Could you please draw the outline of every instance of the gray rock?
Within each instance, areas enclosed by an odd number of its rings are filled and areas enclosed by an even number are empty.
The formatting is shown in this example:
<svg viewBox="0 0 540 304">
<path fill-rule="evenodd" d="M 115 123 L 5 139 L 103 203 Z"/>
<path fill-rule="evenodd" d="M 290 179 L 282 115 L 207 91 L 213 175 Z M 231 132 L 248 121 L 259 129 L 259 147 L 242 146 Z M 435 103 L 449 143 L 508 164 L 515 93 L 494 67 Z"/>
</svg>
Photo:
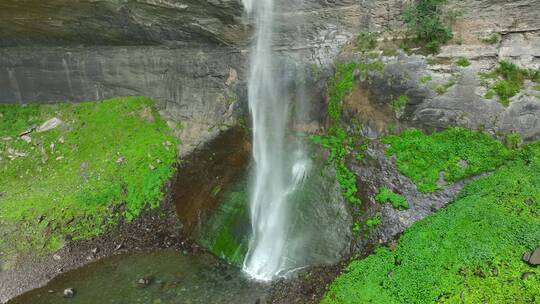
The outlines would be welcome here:
<svg viewBox="0 0 540 304">
<path fill-rule="evenodd" d="M 41 132 L 45 132 L 53 129 L 59 126 L 62 122 L 59 118 L 55 117 L 52 118 L 48 120 L 38 127 L 36 131 L 39 133 Z M 50 144 L 53 145 L 55 144 Z"/>
<path fill-rule="evenodd" d="M 529 278 L 530 277 L 534 277 L 536 274 L 532 272 L 524 272 L 523 274 L 522 272 L 521 279 L 525 280 Z"/>
<path fill-rule="evenodd" d="M 19 138 L 29 144 L 33 141 L 32 140 L 31 137 L 27 135 L 23 135 Z"/>
<path fill-rule="evenodd" d="M 531 254 L 528 260 L 528 263 L 535 266 L 540 265 L 540 247 L 538 248 L 536 248 Z"/>
</svg>

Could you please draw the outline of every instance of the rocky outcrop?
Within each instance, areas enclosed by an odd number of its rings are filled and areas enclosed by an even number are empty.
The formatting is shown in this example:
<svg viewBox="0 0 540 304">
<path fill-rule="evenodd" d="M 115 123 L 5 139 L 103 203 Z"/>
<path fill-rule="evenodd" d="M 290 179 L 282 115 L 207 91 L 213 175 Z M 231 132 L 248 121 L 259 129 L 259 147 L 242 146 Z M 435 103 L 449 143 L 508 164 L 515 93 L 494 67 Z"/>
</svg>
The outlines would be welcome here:
<svg viewBox="0 0 540 304">
<path fill-rule="evenodd" d="M 0 91 L 0 100 L 9 101 L 67 101 L 74 102 L 103 99 L 115 96 L 142 95 L 151 97 L 156 100 L 164 117 L 173 122 L 178 136 L 183 140 L 182 153 L 188 152 L 195 146 L 213 137 L 223 128 L 234 124 L 241 108 L 240 102 L 245 94 L 245 87 L 241 81 L 243 70 L 233 68 L 244 66 L 244 56 L 234 48 L 215 48 L 207 50 L 195 49 L 155 47 L 138 47 L 100 47 L 71 49 L 55 48 L 8 48 L 0 49 L 0 82 L 4 89 Z"/>
</svg>

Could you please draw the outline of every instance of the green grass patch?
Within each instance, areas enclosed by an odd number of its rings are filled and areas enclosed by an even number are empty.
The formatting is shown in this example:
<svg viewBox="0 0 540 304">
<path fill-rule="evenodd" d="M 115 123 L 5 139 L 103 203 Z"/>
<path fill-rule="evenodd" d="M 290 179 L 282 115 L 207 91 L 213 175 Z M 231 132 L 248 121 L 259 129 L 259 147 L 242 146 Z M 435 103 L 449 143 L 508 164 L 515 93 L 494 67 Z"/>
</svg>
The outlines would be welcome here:
<svg viewBox="0 0 540 304">
<path fill-rule="evenodd" d="M 380 203 L 382 204 L 387 203 L 391 203 L 392 207 L 396 209 L 401 209 L 401 210 L 409 208 L 409 204 L 406 198 L 401 195 L 395 193 L 386 187 L 382 186 L 379 190 L 378 194 L 375 196 L 375 200 Z"/>
<path fill-rule="evenodd" d="M 344 273 L 331 284 L 323 300 L 322 304 L 341 303 L 530 303 L 537 303 L 540 299 L 540 270 L 521 261 L 523 253 L 540 245 L 540 143 L 535 143 L 523 149 L 517 157 L 500 168 L 493 174 L 467 184 L 458 198 L 446 208 L 414 224 L 402 236 L 395 250 L 380 248 L 373 254 L 365 259 L 352 261 Z M 523 273 L 533 273 L 527 278 L 523 278 Z"/>
<path fill-rule="evenodd" d="M 471 65 L 470 61 L 466 58 L 462 57 L 457 60 L 456 59 L 456 64 L 459 66 L 463 67 L 467 67 Z"/>
<path fill-rule="evenodd" d="M 526 69 L 521 69 L 516 65 L 508 61 L 501 61 L 498 66 L 493 72 L 480 74 L 481 84 L 488 86 L 488 91 L 484 97 L 488 99 L 494 98 L 495 94 L 499 97 L 499 102 L 505 106 L 508 106 L 510 102 L 510 98 L 516 95 L 520 92 L 524 85 L 525 80 L 530 80 L 534 82 L 540 82 L 540 70 Z M 489 79 L 496 81 L 489 87 Z"/>
<path fill-rule="evenodd" d="M 173 174 L 176 155 L 177 140 L 157 112 L 152 101 L 142 97 L 127 97 L 95 102 L 72 104 L 65 103 L 52 105 L 0 105 L 0 168 L 2 172 L 0 179 L 0 218 L 1 224 L 0 233 L 5 233 L 0 245 L 7 245 L 11 250 L 42 249 L 56 249 L 60 247 L 65 236 L 69 235 L 75 240 L 88 238 L 102 233 L 105 228 L 123 218 L 129 221 L 137 217 L 144 208 L 157 208 L 164 197 L 163 187 Z M 30 143 L 22 139 L 19 135 L 40 125 L 54 116 L 63 122 L 54 129 L 40 133 L 35 130 L 29 133 Z"/>
<path fill-rule="evenodd" d="M 512 156 L 514 152 L 486 134 L 461 128 L 452 128 L 428 135 L 417 129 L 407 129 L 399 135 L 389 135 L 382 140 L 390 146 L 386 151 L 387 155 L 395 155 L 397 167 L 401 173 L 411 178 L 421 192 L 433 192 L 438 190 L 439 173 L 444 172 L 444 179 L 449 182 L 454 182 L 484 172 L 496 169 Z"/>
<path fill-rule="evenodd" d="M 421 77 L 420 76 L 419 80 L 422 84 L 426 84 L 427 83 L 433 79 L 431 75 L 425 75 Z"/>
<path fill-rule="evenodd" d="M 451 80 L 446 83 L 441 85 L 436 86 L 434 90 L 439 95 L 443 95 L 447 93 L 448 89 L 454 85 L 455 85 L 456 82 L 453 80 Z"/>
<path fill-rule="evenodd" d="M 483 43 L 492 45 L 498 43 L 500 40 L 500 34 L 496 33 L 495 33 L 491 35 L 486 37 L 480 38 L 480 41 Z"/>
</svg>

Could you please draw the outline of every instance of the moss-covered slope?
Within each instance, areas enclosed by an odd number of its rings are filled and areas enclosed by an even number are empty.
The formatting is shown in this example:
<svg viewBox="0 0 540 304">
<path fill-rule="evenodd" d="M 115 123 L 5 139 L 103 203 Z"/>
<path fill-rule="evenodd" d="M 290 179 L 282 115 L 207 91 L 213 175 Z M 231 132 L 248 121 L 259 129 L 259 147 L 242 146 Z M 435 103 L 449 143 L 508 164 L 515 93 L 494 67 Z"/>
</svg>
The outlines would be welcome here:
<svg viewBox="0 0 540 304">
<path fill-rule="evenodd" d="M 0 248 L 4 255 L 29 250 L 53 250 L 61 247 L 64 239 L 82 239 L 101 234 L 105 228 L 121 219 L 132 220 L 146 207 L 156 208 L 163 199 L 163 187 L 173 173 L 176 156 L 177 141 L 165 122 L 160 118 L 151 100 L 141 97 L 129 97 L 76 104 L 35 105 L 0 105 L 0 237 Z M 45 122 L 49 122 L 51 129 L 44 131 Z"/>
</svg>

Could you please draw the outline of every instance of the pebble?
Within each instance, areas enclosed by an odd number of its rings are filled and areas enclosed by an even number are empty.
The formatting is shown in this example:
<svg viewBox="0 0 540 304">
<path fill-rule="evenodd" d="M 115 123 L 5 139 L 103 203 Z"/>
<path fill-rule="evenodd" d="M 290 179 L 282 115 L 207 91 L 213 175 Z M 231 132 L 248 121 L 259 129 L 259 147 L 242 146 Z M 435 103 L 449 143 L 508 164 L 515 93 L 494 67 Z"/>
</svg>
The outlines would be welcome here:
<svg viewBox="0 0 540 304">
<path fill-rule="evenodd" d="M 137 286 L 140 288 L 144 288 L 148 286 L 152 283 L 152 277 L 147 276 L 147 277 L 140 278 L 137 282 Z"/>
<path fill-rule="evenodd" d="M 540 265 L 540 246 L 533 251 L 531 251 L 525 252 L 522 258 L 523 261 L 531 265 L 535 266 Z"/>
<path fill-rule="evenodd" d="M 62 122 L 61 120 L 56 117 L 50 119 L 37 128 L 37 130 L 36 130 L 38 133 L 47 131 L 55 128 L 59 126 Z"/>
<path fill-rule="evenodd" d="M 538 247 L 532 252 L 530 257 L 528 263 L 535 266 L 540 265 L 540 247 Z"/>
<path fill-rule="evenodd" d="M 64 290 L 63 294 L 65 298 L 70 298 L 74 297 L 75 293 L 75 290 L 72 288 L 68 288 Z"/>
<path fill-rule="evenodd" d="M 20 137 L 22 140 L 29 144 L 33 141 L 32 140 L 31 137 L 27 135 L 24 135 Z"/>
</svg>

